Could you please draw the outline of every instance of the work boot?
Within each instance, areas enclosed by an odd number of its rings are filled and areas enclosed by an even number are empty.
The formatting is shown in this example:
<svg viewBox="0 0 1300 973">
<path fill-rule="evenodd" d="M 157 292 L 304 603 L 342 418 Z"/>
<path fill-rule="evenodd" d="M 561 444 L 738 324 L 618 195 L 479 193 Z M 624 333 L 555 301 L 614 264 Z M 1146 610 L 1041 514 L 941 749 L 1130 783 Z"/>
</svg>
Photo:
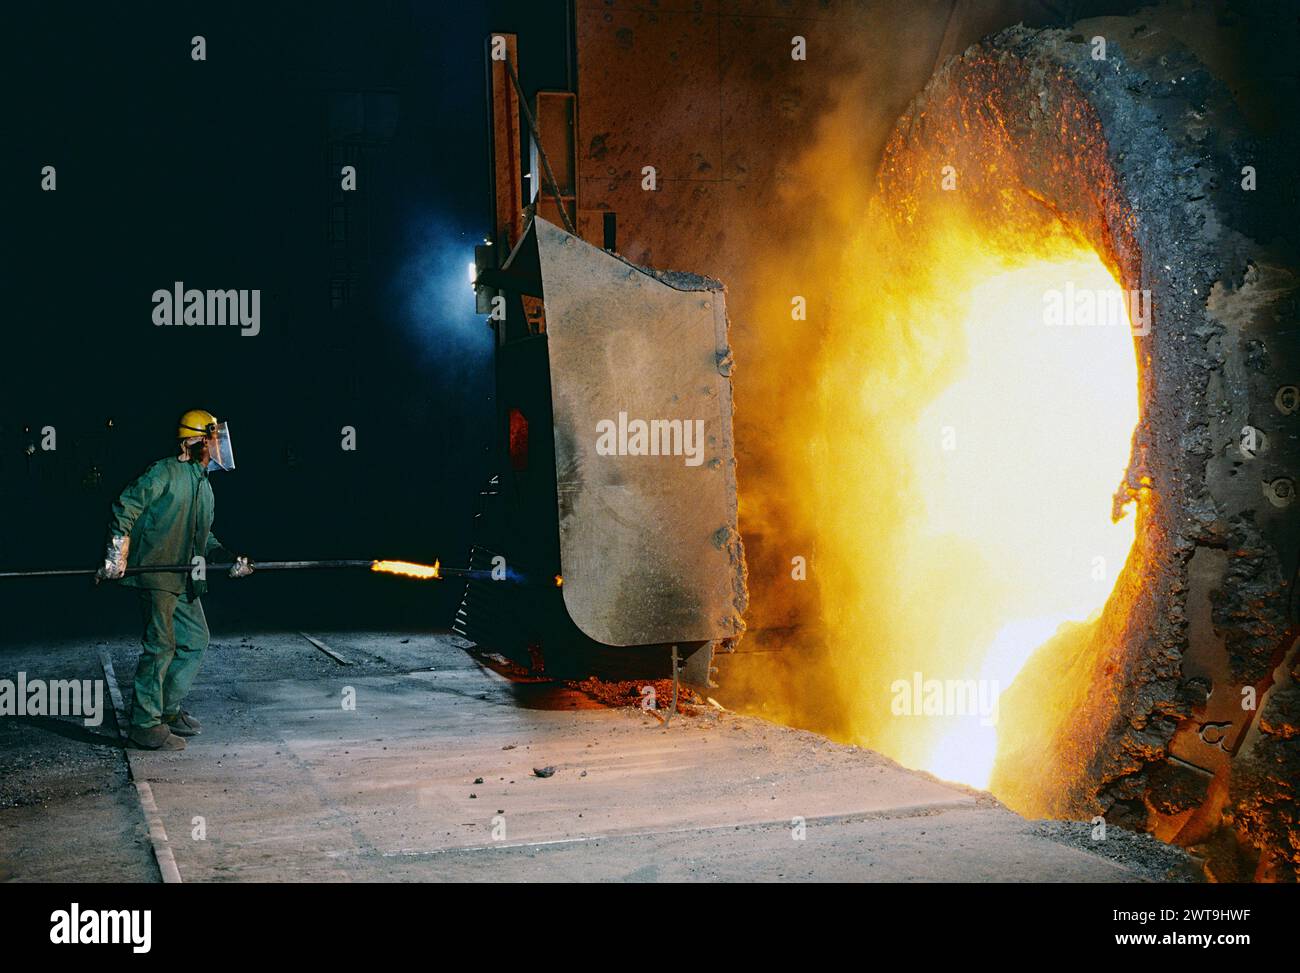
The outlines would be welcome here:
<svg viewBox="0 0 1300 973">
<path fill-rule="evenodd" d="M 197 735 L 202 732 L 200 721 L 182 709 L 177 715 L 164 715 L 162 718 L 164 723 L 174 735 L 185 737 Z"/>
<path fill-rule="evenodd" d="M 176 751 L 185 749 L 186 745 L 185 741 L 178 736 L 173 734 L 167 725 L 160 724 L 148 728 L 132 727 L 128 735 L 130 742 L 141 749 L 154 750 Z"/>
</svg>

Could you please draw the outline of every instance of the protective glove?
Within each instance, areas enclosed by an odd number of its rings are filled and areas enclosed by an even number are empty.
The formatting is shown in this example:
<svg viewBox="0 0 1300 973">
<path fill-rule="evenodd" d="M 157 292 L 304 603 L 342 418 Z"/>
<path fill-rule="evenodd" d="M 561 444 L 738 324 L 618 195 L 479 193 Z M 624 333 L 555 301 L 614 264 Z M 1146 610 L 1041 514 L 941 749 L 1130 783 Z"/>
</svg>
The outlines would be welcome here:
<svg viewBox="0 0 1300 973">
<path fill-rule="evenodd" d="M 254 570 L 247 556 L 238 556 L 229 571 L 228 576 L 235 579 L 245 577 L 251 575 Z"/>
<path fill-rule="evenodd" d="M 113 580 L 120 579 L 125 575 L 130 542 L 129 536 L 111 537 L 106 549 L 104 562 L 95 574 L 96 583 L 103 580 Z"/>
</svg>

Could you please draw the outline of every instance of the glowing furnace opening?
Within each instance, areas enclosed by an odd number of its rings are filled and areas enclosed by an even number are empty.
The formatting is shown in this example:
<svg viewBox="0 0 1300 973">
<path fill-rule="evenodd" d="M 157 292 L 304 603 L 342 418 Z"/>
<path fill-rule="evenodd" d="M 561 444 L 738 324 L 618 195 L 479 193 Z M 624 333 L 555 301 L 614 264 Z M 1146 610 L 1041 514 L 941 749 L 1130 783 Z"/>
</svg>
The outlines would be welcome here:
<svg viewBox="0 0 1300 973">
<path fill-rule="evenodd" d="M 943 777 L 987 788 L 1001 734 L 1033 732 L 1032 713 L 1001 720 L 1001 696 L 1031 655 L 1064 625 L 1093 622 L 1107 601 L 1135 539 L 1134 516 L 1112 520 L 1113 496 L 1128 464 L 1132 434 L 1139 420 L 1137 363 L 1119 286 L 1095 253 L 1080 250 L 1072 255 L 1032 261 L 991 275 L 970 290 L 968 314 L 953 337 L 967 349 L 959 373 L 922 414 L 909 441 L 919 494 L 913 544 L 904 545 L 904 579 L 931 578 L 936 544 L 963 552 L 931 595 L 932 614 L 943 623 L 930 628 L 916 654 L 919 672 L 945 683 L 974 681 L 976 714 L 953 713 L 950 699 L 937 717 L 916 721 L 917 737 L 899 758 Z M 1047 710 L 1062 702 L 1048 697 L 1035 703 Z"/>
</svg>

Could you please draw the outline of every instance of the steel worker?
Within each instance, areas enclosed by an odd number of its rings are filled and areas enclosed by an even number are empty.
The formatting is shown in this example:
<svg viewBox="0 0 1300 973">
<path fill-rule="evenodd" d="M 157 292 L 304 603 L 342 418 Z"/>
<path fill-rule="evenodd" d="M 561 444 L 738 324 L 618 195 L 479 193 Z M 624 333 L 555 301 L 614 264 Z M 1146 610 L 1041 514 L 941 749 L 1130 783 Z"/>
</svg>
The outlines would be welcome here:
<svg viewBox="0 0 1300 973">
<path fill-rule="evenodd" d="M 178 452 L 154 463 L 122 492 L 113 505 L 104 565 L 97 571 L 97 580 L 116 579 L 138 589 L 143 622 L 142 650 L 135 676 L 129 740 L 144 749 L 182 750 L 185 738 L 201 732 L 200 722 L 181 707 L 199 670 L 210 637 L 200 598 L 206 590 L 206 562 L 217 552 L 230 555 L 211 532 L 215 503 L 208 473 L 214 469 L 234 470 L 229 428 L 205 410 L 190 410 L 180 418 L 177 433 Z M 229 576 L 239 579 L 253 573 L 247 556 L 235 557 Z M 193 564 L 196 569 L 186 572 L 148 572 L 148 566 Z"/>
</svg>

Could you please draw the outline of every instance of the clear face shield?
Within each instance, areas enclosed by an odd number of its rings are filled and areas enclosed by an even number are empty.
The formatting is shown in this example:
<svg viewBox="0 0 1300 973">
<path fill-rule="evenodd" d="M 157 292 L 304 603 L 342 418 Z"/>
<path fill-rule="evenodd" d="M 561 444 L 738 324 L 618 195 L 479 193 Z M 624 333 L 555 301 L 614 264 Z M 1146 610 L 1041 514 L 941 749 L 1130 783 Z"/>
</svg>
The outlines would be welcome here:
<svg viewBox="0 0 1300 973">
<path fill-rule="evenodd" d="M 235 467 L 233 452 L 228 424 L 224 422 L 216 423 L 207 439 L 209 450 L 209 460 L 206 468 L 209 472 L 215 470 L 233 471 Z"/>
</svg>

